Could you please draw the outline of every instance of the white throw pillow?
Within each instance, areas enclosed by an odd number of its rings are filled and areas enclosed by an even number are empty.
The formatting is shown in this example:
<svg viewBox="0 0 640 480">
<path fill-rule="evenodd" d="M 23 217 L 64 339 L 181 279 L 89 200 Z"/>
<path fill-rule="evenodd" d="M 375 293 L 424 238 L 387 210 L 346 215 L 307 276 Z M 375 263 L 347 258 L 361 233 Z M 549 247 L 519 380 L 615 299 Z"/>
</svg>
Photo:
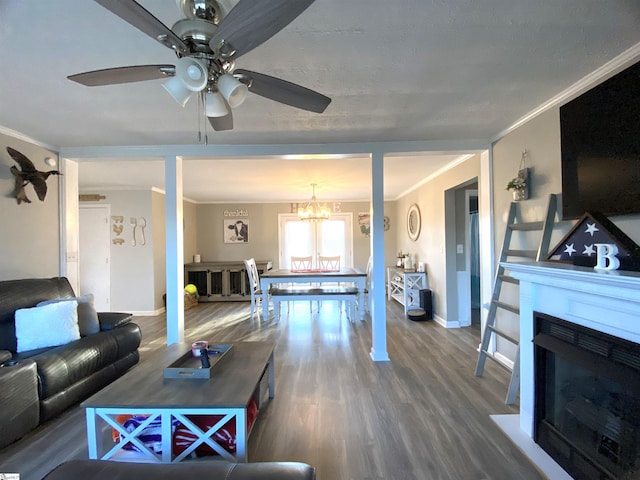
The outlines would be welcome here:
<svg viewBox="0 0 640 480">
<path fill-rule="evenodd" d="M 78 323 L 77 308 L 77 301 L 61 302 L 43 306 L 15 310 L 15 323 L 17 343 L 17 352 L 27 351 L 42 348 L 62 345 L 80 338 Z"/>
<path fill-rule="evenodd" d="M 55 299 L 43 301 L 38 303 L 37 306 L 41 306 L 56 303 L 73 301 L 77 301 L 78 322 L 80 334 L 82 337 L 100 332 L 100 325 L 98 315 L 94 306 L 94 294 L 86 294 L 79 297 Z"/>
</svg>

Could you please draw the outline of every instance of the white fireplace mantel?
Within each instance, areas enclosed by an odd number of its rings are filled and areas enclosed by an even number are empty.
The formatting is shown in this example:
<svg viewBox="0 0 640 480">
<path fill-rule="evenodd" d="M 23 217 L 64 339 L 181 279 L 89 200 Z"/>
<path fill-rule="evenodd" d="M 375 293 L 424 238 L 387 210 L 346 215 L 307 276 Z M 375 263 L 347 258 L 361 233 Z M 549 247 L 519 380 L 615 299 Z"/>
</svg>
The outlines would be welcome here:
<svg viewBox="0 0 640 480">
<path fill-rule="evenodd" d="M 591 268 L 574 266 L 556 262 L 507 263 L 501 264 L 514 277 L 520 280 L 520 406 L 519 422 L 521 433 L 533 439 L 534 383 L 534 348 L 533 339 L 534 333 L 533 312 L 541 312 L 599 331 L 640 344 L 640 272 L 625 272 L 621 271 L 597 272 Z"/>
<path fill-rule="evenodd" d="M 491 415 L 495 422 L 550 479 L 572 479 L 533 439 L 534 377 L 533 312 L 540 312 L 640 344 L 640 272 L 597 272 L 591 268 L 581 267 L 555 262 L 505 263 L 501 264 L 510 274 L 520 280 L 520 415 Z"/>
<path fill-rule="evenodd" d="M 570 478 L 533 440 L 534 379 L 533 344 L 534 325 L 532 312 L 540 312 L 640 344 L 640 272 L 625 272 L 621 271 L 597 272 L 591 268 L 574 266 L 556 262 L 507 263 L 501 265 L 520 281 L 520 415 L 492 415 L 494 420 L 549 478 Z M 509 417 L 519 417 L 519 428 L 514 423 Z"/>
</svg>

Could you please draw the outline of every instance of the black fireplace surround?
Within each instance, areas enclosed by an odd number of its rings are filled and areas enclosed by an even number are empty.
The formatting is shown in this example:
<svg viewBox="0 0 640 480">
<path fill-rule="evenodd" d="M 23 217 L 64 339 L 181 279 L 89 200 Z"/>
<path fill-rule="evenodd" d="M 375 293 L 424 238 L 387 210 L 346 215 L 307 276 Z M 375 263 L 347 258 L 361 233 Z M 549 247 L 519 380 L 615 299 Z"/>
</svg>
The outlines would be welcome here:
<svg viewBox="0 0 640 480">
<path fill-rule="evenodd" d="M 640 345 L 538 312 L 534 312 L 535 333 L 534 338 L 535 397 L 534 414 L 534 440 L 575 479 L 640 479 Z"/>
</svg>

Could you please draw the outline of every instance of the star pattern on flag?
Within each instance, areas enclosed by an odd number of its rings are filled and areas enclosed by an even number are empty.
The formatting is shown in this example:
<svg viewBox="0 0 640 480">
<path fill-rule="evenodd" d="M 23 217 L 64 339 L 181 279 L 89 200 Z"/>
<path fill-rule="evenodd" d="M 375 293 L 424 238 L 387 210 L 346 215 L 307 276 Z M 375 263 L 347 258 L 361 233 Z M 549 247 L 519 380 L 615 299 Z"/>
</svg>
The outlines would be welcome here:
<svg viewBox="0 0 640 480">
<path fill-rule="evenodd" d="M 587 223 L 587 227 L 586 228 L 585 233 L 588 233 L 593 237 L 595 233 L 599 231 L 595 223 Z"/>
<path fill-rule="evenodd" d="M 565 245 L 565 248 L 564 253 L 566 253 L 569 257 L 573 256 L 571 255 L 576 252 L 575 248 L 574 247 L 574 243 L 573 243 L 569 245 Z"/>
<path fill-rule="evenodd" d="M 584 251 L 581 253 L 590 257 L 590 256 L 595 254 L 595 249 L 593 244 L 589 245 L 585 245 Z"/>
</svg>

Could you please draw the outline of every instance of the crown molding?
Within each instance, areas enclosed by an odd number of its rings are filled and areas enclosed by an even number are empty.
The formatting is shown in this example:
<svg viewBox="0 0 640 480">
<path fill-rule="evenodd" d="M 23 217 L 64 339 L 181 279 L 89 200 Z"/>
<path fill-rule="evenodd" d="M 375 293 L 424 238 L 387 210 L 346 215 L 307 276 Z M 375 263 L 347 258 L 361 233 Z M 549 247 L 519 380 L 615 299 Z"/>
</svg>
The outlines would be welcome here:
<svg viewBox="0 0 640 480">
<path fill-rule="evenodd" d="M 637 43 L 622 53 L 578 81 L 542 104 L 521 118 L 513 124 L 497 134 L 491 139 L 491 143 L 494 143 L 521 126 L 544 112 L 550 109 L 561 105 L 599 84 L 633 64 L 640 59 L 640 43 Z"/>
<path fill-rule="evenodd" d="M 26 135 L 22 133 L 8 128 L 0 125 L 0 133 L 17 139 L 43 148 L 51 151 L 57 154 L 59 149 L 58 147 L 48 144 L 41 142 Z"/>
</svg>

